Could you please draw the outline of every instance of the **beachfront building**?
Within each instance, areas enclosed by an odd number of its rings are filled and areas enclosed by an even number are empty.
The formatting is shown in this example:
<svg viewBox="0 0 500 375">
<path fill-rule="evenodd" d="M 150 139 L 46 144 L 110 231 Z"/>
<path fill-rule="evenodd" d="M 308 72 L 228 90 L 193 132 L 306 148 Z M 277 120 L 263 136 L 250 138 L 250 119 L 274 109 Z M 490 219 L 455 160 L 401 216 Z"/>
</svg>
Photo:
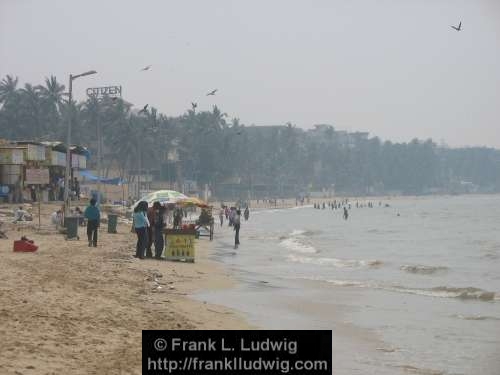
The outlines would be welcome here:
<svg viewBox="0 0 500 375">
<path fill-rule="evenodd" d="M 13 141 L 4 140 L 0 142 L 0 196 L 4 201 L 13 202 L 30 201 L 34 200 L 34 187 L 28 184 L 27 177 L 32 170 L 43 170 L 46 177 L 43 184 L 40 184 L 40 192 L 42 201 L 58 200 L 60 198 L 57 192 L 57 181 L 64 177 L 66 165 L 66 147 L 60 142 Z M 86 168 L 86 161 L 89 156 L 87 149 L 81 146 L 71 146 L 71 153 L 72 166 L 71 171 L 71 176 L 75 176 L 78 170 Z"/>
</svg>

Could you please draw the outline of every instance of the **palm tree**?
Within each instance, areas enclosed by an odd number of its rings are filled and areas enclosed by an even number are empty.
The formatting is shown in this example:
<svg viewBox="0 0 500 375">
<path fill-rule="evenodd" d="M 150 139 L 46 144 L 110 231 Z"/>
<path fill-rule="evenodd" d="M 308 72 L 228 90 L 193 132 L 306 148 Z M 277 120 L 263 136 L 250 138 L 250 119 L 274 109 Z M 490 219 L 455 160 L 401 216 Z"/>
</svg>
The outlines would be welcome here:
<svg viewBox="0 0 500 375">
<path fill-rule="evenodd" d="M 66 94 L 64 92 L 65 86 L 61 84 L 60 85 L 55 76 L 51 76 L 50 78 L 45 77 L 45 86 L 38 86 L 41 95 L 49 104 L 55 106 L 59 112 L 60 108 L 63 102 L 63 98 Z"/>
<path fill-rule="evenodd" d="M 42 104 L 39 87 L 35 87 L 30 84 L 25 84 L 25 87 L 21 91 L 21 107 L 25 118 L 26 136 L 33 137 L 40 139 L 45 130 L 44 128 L 42 116 Z"/>
<path fill-rule="evenodd" d="M 50 78 L 45 78 L 45 85 L 37 86 L 42 100 L 43 112 L 47 115 L 48 129 L 51 136 L 56 136 L 61 134 L 61 126 L 63 125 L 62 116 L 64 105 L 65 104 L 63 98 L 66 94 L 64 92 L 66 86 L 59 84 L 55 76 L 51 76 Z"/>
<path fill-rule="evenodd" d="M 0 103 L 6 103 L 10 101 L 16 94 L 17 87 L 18 81 L 18 77 L 14 77 L 10 75 L 7 75 L 0 83 Z"/>
</svg>

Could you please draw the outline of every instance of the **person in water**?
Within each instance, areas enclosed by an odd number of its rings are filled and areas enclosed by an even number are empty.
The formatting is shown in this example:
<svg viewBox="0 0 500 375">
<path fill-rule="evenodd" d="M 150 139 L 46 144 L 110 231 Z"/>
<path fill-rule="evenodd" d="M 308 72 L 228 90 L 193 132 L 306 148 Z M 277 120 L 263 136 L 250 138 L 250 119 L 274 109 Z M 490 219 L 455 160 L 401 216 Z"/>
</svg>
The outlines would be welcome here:
<svg viewBox="0 0 500 375">
<path fill-rule="evenodd" d="M 349 215 L 348 212 L 347 208 L 344 206 L 344 211 L 343 216 L 345 220 L 347 220 Z"/>
<path fill-rule="evenodd" d="M 224 208 L 221 208 L 219 212 L 220 224 L 220 226 L 223 226 L 224 216 Z"/>
<path fill-rule="evenodd" d="M 236 211 L 232 221 L 233 221 L 233 227 L 235 231 L 235 243 L 234 248 L 237 249 L 240 243 L 239 239 L 239 235 L 241 220 L 241 212 L 238 208 Z"/>
</svg>

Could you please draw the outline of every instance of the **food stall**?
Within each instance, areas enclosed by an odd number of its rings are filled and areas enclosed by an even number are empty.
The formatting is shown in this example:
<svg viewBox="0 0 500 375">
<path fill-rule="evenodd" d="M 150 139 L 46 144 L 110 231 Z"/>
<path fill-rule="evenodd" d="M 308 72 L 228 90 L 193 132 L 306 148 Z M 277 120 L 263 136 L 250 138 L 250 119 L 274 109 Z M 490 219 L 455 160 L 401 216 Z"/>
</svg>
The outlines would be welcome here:
<svg viewBox="0 0 500 375">
<path fill-rule="evenodd" d="M 204 202 L 197 198 L 191 198 L 187 197 L 178 200 L 176 204 L 177 208 L 198 207 L 202 209 L 202 213 L 195 224 L 184 224 L 177 228 L 164 230 L 165 236 L 166 249 L 165 256 L 167 260 L 177 261 L 194 262 L 195 258 L 195 239 L 200 236 L 200 228 L 204 228 L 208 231 L 211 241 L 213 238 L 213 219 L 211 216 L 211 207 Z"/>
</svg>

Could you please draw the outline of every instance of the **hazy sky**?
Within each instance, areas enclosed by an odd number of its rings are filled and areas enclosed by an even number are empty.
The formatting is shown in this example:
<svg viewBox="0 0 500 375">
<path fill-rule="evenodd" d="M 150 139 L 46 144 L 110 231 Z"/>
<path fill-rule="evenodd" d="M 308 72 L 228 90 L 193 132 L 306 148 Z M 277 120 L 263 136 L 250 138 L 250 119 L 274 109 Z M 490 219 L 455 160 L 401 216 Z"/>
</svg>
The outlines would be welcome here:
<svg viewBox="0 0 500 375">
<path fill-rule="evenodd" d="M 320 123 L 329 123 L 339 129 L 369 132 L 382 138 L 398 141 L 432 137 L 437 142 L 443 140 L 450 145 L 484 145 L 500 147 L 500 0 L 232 0 L 133 1 L 127 0 L 0 0 L 0 77 L 10 74 L 19 76 L 21 82 L 41 83 L 45 76 L 56 75 L 66 86 L 69 73 L 77 74 L 93 68 L 99 74 L 74 81 L 75 97 L 83 99 L 86 87 L 122 84 L 124 98 L 141 107 L 148 103 L 168 115 L 177 115 L 185 111 L 193 100 L 199 103 L 199 109 L 210 109 L 215 103 L 231 117 L 238 117 L 245 124 L 268 125 L 289 122 L 305 128 Z M 462 20 L 464 29 L 458 33 L 449 26 Z M 215 97 L 205 97 L 206 92 L 216 88 L 220 89 Z M 150 63 L 153 70 L 144 73 L 138 70 Z"/>
</svg>

